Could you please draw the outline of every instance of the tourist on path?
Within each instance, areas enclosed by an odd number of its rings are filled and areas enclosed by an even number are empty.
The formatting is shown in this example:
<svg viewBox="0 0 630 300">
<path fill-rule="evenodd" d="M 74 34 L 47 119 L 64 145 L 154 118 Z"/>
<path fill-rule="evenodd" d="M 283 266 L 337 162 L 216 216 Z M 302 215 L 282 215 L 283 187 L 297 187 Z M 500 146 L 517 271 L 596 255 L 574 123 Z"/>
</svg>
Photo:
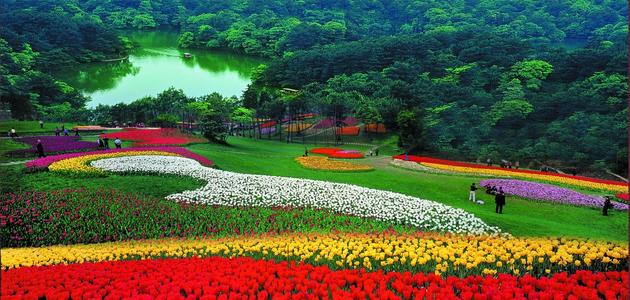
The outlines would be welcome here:
<svg viewBox="0 0 630 300">
<path fill-rule="evenodd" d="M 103 138 L 104 146 L 105 149 L 110 149 L 109 143 L 109 139 L 110 138 L 107 137 Z"/>
<path fill-rule="evenodd" d="M 515 169 L 519 169 L 520 165 L 519 161 L 516 161 L 514 165 Z"/>
<path fill-rule="evenodd" d="M 14 138 L 18 136 L 16 130 L 13 128 L 11 128 L 10 133 L 10 137 Z"/>
<path fill-rule="evenodd" d="M 55 136 L 60 136 L 60 132 L 61 132 L 59 128 L 60 127 L 56 127 L 55 132 Z"/>
<path fill-rule="evenodd" d="M 115 140 L 114 139 L 115 148 L 117 149 L 121 149 L 122 147 L 122 142 L 117 136 Z"/>
<path fill-rule="evenodd" d="M 502 189 L 501 189 L 497 195 L 495 197 L 495 203 L 496 205 L 495 212 L 499 214 L 502 214 L 503 206 L 505 206 L 506 202 L 505 194 L 504 193 Z"/>
<path fill-rule="evenodd" d="M 608 210 L 612 208 L 613 206 L 610 199 L 611 198 L 610 196 L 606 196 L 605 198 L 605 202 L 604 203 L 602 212 L 604 216 L 608 216 Z"/>
<path fill-rule="evenodd" d="M 476 190 L 478 189 L 474 182 L 470 187 L 469 197 L 469 201 L 476 202 Z"/>
<path fill-rule="evenodd" d="M 99 150 L 104 148 L 104 143 L 101 137 L 99 136 L 97 140 L 97 147 Z"/>
<path fill-rule="evenodd" d="M 75 136 L 81 136 L 79 134 L 79 130 L 76 126 L 74 129 L 75 133 Z"/>
<path fill-rule="evenodd" d="M 490 158 L 489 158 L 486 160 L 487 166 L 491 166 L 492 164 L 492 163 Z"/>
<path fill-rule="evenodd" d="M 379 154 L 379 150 L 377 147 L 375 150 L 375 156 L 378 156 Z"/>
<path fill-rule="evenodd" d="M 44 125 L 44 123 L 41 119 L 39 122 L 40 129 L 43 129 Z"/>
<path fill-rule="evenodd" d="M 64 132 L 64 136 L 69 136 L 69 132 L 68 129 L 64 129 L 63 132 Z"/>
<path fill-rule="evenodd" d="M 38 139 L 37 141 L 36 150 L 37 148 L 37 153 L 39 158 L 45 157 L 44 150 L 43 146 L 40 139 Z"/>
</svg>

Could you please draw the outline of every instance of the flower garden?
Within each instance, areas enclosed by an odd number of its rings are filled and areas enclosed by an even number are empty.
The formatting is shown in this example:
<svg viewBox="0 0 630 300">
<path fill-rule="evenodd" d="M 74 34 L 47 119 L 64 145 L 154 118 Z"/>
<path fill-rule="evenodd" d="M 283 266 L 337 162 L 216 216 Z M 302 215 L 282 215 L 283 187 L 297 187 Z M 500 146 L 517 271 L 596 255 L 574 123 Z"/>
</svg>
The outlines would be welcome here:
<svg viewBox="0 0 630 300">
<path fill-rule="evenodd" d="M 207 142 L 207 140 L 193 135 L 181 133 L 180 131 L 174 128 L 124 128 L 123 131 L 104 134 L 99 135 L 103 138 L 107 138 L 112 139 L 119 138 L 123 140 L 127 140 L 134 141 L 134 146 L 181 146 L 196 143 L 202 143 Z"/>
<path fill-rule="evenodd" d="M 300 157 L 296 158 L 297 162 L 304 167 L 310 169 L 318 170 L 335 171 L 346 172 L 369 171 L 374 169 L 371 166 L 363 164 L 358 164 L 344 161 L 332 160 L 327 157 L 312 156 L 308 157 Z"/>
<path fill-rule="evenodd" d="M 0 239 L 7 248 L 2 248 L 2 299 L 92 299 L 96 298 L 179 299 L 511 299 L 628 299 L 628 247 L 621 242 L 550 236 L 514 236 L 494 219 L 428 198 L 352 184 L 310 179 L 245 173 L 213 168 L 214 162 L 199 153 L 221 153 L 197 151 L 199 147 L 158 146 L 162 142 L 136 138 L 142 147 L 58 154 L 29 161 L 23 167 L 34 174 L 94 180 L 104 177 L 150 175 L 159 183 L 163 176 L 200 181 L 201 187 L 171 193 L 163 198 L 122 191 L 107 187 L 100 189 L 77 188 L 0 194 Z M 619 183 L 557 174 L 465 166 L 413 157 L 425 169 L 440 170 L 430 176 L 452 177 L 456 174 L 481 174 L 500 177 L 509 176 L 498 171 L 517 172 L 516 179 L 483 179 L 479 184 L 501 187 L 508 195 L 582 209 L 601 206 L 603 200 L 599 197 L 569 189 L 564 185 L 622 193 Z M 372 170 L 372 166 L 333 158 L 364 158 L 360 151 L 338 148 L 313 148 L 309 152 L 320 155 L 289 158 L 300 171 L 324 174 L 310 169 L 340 172 L 339 176 L 360 177 L 384 171 L 349 174 L 342 173 Z M 627 203 L 615 202 L 614 210 L 628 211 Z M 255 161 L 253 156 L 238 156 L 247 161 Z"/>
<path fill-rule="evenodd" d="M 25 137 L 17 138 L 16 141 L 30 145 L 31 147 L 27 149 L 22 149 L 10 151 L 7 155 L 21 157 L 29 156 L 33 157 L 36 153 L 37 140 L 41 140 L 44 150 L 46 154 L 58 153 L 75 152 L 91 150 L 96 150 L 97 146 L 96 142 L 81 141 L 79 136 L 33 136 L 31 137 Z"/>
</svg>

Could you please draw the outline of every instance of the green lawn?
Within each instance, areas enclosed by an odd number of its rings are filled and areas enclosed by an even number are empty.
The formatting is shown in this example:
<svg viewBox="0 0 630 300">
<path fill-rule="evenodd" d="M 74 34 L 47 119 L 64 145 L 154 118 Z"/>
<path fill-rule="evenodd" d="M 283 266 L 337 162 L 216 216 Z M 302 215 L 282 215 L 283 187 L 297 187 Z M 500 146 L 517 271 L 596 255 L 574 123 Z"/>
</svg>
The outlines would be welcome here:
<svg viewBox="0 0 630 300">
<path fill-rule="evenodd" d="M 28 148 L 30 148 L 30 146 L 26 144 L 18 142 L 13 141 L 12 139 L 7 138 L 3 138 L 1 139 L 0 140 L 0 163 L 4 163 L 19 160 L 26 160 L 23 158 L 17 158 L 9 157 L 5 154 L 10 151 Z"/>
<path fill-rule="evenodd" d="M 0 132 L 3 136 L 7 136 L 8 131 L 12 128 L 14 128 L 18 135 L 22 135 L 27 134 L 31 135 L 36 134 L 53 135 L 56 127 L 60 127 L 61 123 L 57 122 L 45 122 L 43 130 L 40 127 L 38 121 L 20 121 L 12 120 L 10 121 L 0 121 Z M 65 127 L 70 131 L 76 124 L 74 123 L 64 123 Z"/>
<path fill-rule="evenodd" d="M 627 241 L 628 213 L 614 211 L 610 217 L 601 216 L 601 211 L 596 209 L 532 201 L 509 197 L 503 214 L 499 215 L 494 212 L 494 200 L 482 193 L 478 193 L 478 197 L 487 203 L 483 205 L 477 205 L 467 201 L 469 185 L 473 182 L 477 182 L 484 178 L 450 175 L 433 174 L 407 170 L 390 166 L 380 157 L 367 158 L 362 161 L 377 164 L 377 170 L 371 172 L 353 173 L 342 173 L 310 170 L 302 168 L 293 159 L 303 154 L 305 146 L 300 144 L 290 144 L 233 137 L 229 139 L 230 146 L 207 144 L 194 145 L 189 147 L 192 151 L 211 158 L 220 169 L 244 173 L 276 175 L 350 183 L 366 187 L 399 192 L 405 194 L 436 201 L 471 212 L 490 224 L 498 226 L 503 230 L 517 236 L 556 236 L 579 237 L 619 241 Z M 350 146 L 344 148 L 361 149 L 361 147 Z M 310 148 L 319 146 L 305 145 Z"/>
</svg>

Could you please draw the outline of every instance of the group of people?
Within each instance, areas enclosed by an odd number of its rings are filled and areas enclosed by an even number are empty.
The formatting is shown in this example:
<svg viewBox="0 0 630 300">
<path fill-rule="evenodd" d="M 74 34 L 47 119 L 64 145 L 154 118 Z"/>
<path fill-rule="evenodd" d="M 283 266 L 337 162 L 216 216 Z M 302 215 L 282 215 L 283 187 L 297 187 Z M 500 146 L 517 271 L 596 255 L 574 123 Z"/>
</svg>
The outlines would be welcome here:
<svg viewBox="0 0 630 300">
<path fill-rule="evenodd" d="M 518 161 L 516 161 L 513 163 L 504 159 L 502 159 L 499 164 L 499 165 L 501 168 L 518 169 L 520 168 L 520 162 Z M 492 161 L 489 157 L 486 161 L 487 165 L 488 166 L 492 166 Z"/>
<path fill-rule="evenodd" d="M 495 212 L 502 215 L 503 208 L 506 203 L 506 197 L 504 192 L 502 188 L 498 187 L 498 190 L 496 186 L 486 187 L 486 193 L 495 196 Z M 479 204 L 484 204 L 484 202 L 476 199 L 476 192 L 478 188 L 475 183 L 472 183 L 470 187 L 469 197 L 469 201 Z"/>
<path fill-rule="evenodd" d="M 377 148 L 373 150 L 369 150 L 369 156 L 375 156 L 373 155 L 378 156 L 379 154 L 379 149 Z"/>
<path fill-rule="evenodd" d="M 100 150 L 110 149 L 109 138 L 107 137 L 102 138 L 99 134 L 97 141 L 98 147 Z M 121 149 L 122 147 L 122 141 L 120 138 L 116 137 L 114 141 L 115 148 L 117 149 Z"/>
</svg>

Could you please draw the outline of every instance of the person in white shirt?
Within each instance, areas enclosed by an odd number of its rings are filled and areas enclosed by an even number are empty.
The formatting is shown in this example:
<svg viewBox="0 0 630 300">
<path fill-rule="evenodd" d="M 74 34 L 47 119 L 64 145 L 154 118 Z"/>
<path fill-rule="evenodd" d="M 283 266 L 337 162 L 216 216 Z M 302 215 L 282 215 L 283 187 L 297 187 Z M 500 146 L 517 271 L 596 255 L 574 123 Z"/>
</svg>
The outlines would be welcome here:
<svg viewBox="0 0 630 300">
<path fill-rule="evenodd" d="M 122 147 L 122 142 L 117 136 L 116 139 L 115 138 L 114 142 L 116 149 L 121 149 Z"/>
</svg>

